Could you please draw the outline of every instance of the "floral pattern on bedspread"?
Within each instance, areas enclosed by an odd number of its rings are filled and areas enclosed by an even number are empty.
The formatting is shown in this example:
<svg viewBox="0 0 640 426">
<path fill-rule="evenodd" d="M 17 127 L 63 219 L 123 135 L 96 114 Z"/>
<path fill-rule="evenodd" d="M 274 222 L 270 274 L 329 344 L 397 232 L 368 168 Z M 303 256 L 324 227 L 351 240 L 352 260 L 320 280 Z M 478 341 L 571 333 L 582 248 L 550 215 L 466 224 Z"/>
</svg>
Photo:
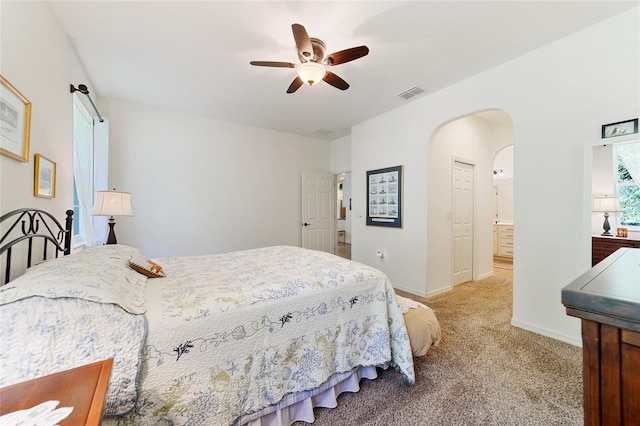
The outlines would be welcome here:
<svg viewBox="0 0 640 426">
<path fill-rule="evenodd" d="M 76 253 L 46 261 L 27 270 L 24 274 L 0 288 L 0 316 L 2 323 L 0 330 L 0 387 L 109 358 L 114 358 L 104 411 L 106 415 L 120 415 L 132 409 L 137 397 L 137 389 L 141 352 L 146 334 L 144 293 L 147 278 L 128 267 L 128 259 L 139 250 L 121 245 L 107 245 L 87 248 Z"/>
<path fill-rule="evenodd" d="M 231 253 L 223 255 L 157 259 L 167 273 L 166 279 L 149 282 L 146 294 L 149 332 L 143 355 L 144 363 L 141 381 L 141 396 L 132 414 L 113 421 L 122 424 L 231 424 L 241 416 L 277 403 L 287 394 L 312 389 L 322 384 L 334 374 L 351 371 L 360 366 L 392 364 L 413 384 L 414 378 L 412 355 L 403 319 L 390 282 L 383 273 L 373 268 L 325 253 L 292 247 L 280 246 Z"/>
<path fill-rule="evenodd" d="M 37 296 L 0 306 L 0 316 L 2 323 L 0 330 L 0 386 L 5 386 L 110 358 L 114 358 L 104 409 L 105 415 L 123 414 L 132 409 L 137 398 L 137 379 L 140 355 L 146 332 L 145 316 L 129 314 L 115 304 L 102 304 L 74 298 L 58 298 L 50 299 Z"/>
</svg>

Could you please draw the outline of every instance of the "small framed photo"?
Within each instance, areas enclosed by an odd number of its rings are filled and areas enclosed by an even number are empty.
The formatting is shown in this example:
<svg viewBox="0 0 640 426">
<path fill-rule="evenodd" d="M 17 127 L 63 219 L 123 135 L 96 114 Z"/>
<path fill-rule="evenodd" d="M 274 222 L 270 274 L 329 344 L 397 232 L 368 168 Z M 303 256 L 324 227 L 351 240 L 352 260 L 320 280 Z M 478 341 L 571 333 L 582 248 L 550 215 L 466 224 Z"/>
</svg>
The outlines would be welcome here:
<svg viewBox="0 0 640 426">
<path fill-rule="evenodd" d="M 638 133 L 638 118 L 634 119 L 608 124 L 602 126 L 602 138 L 607 138 L 626 135 Z"/>
<path fill-rule="evenodd" d="M 31 107 L 31 103 L 13 86 L 3 77 L 0 74 L 0 153 L 6 156 L 22 162 L 28 162 L 29 158 L 29 150 Z"/>
<path fill-rule="evenodd" d="M 39 154 L 35 154 L 35 167 L 34 190 L 34 196 L 46 198 L 55 198 L 56 188 L 56 163 Z"/>
<path fill-rule="evenodd" d="M 367 171 L 367 210 L 366 225 L 402 228 L 402 196 L 403 174 L 403 166 L 396 166 L 387 168 Z"/>
</svg>

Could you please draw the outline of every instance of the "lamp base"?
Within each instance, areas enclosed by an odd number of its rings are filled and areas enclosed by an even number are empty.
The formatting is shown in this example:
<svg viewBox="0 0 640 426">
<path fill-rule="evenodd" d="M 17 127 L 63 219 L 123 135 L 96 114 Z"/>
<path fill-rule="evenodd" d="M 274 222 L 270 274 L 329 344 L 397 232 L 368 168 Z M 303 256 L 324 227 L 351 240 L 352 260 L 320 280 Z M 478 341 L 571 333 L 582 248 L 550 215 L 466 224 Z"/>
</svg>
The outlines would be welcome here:
<svg viewBox="0 0 640 426">
<path fill-rule="evenodd" d="M 115 225 L 115 219 L 111 216 L 108 223 L 109 227 L 109 232 L 107 240 L 105 244 L 117 244 L 117 241 L 114 229 Z"/>
<path fill-rule="evenodd" d="M 608 219 L 609 215 L 608 212 L 605 212 L 604 215 L 604 219 L 603 228 L 604 232 L 600 235 L 605 236 L 612 236 L 614 235 L 610 233 L 610 225 Z"/>
</svg>

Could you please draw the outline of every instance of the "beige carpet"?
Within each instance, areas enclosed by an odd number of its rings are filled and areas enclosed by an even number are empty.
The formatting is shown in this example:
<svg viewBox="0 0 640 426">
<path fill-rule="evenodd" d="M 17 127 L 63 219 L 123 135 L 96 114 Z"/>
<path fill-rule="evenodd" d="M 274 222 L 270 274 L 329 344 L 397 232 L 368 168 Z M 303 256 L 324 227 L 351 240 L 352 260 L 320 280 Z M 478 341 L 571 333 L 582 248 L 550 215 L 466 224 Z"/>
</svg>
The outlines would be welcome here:
<svg viewBox="0 0 640 426">
<path fill-rule="evenodd" d="M 419 299 L 435 309 L 443 331 L 443 340 L 440 346 L 432 348 L 428 354 L 415 362 L 416 385 L 408 385 L 394 369 L 382 371 L 377 380 L 362 380 L 360 393 L 355 394 L 345 393 L 339 397 L 339 407 L 334 409 L 316 409 L 316 426 L 359 425 L 582 425 L 582 351 L 577 347 L 510 326 L 512 291 L 512 270 L 497 268 L 495 276 L 481 281 L 460 285 L 450 292 L 428 299 Z"/>
<path fill-rule="evenodd" d="M 507 269 L 512 270 L 513 268 L 513 262 L 508 261 L 500 259 L 495 259 L 494 257 L 493 266 L 494 264 L 494 269 L 496 268 L 503 269 Z"/>
</svg>

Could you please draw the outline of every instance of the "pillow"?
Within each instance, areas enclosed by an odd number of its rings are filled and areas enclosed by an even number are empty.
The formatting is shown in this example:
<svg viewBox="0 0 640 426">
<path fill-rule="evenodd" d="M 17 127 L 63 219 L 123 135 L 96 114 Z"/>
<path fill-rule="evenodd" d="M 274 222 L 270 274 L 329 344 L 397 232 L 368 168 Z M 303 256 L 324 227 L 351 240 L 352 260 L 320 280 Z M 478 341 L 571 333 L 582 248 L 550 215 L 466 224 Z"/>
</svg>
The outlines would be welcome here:
<svg viewBox="0 0 640 426">
<path fill-rule="evenodd" d="M 110 303 L 117 304 L 130 313 L 141 314 L 146 311 L 144 295 L 147 279 L 128 267 L 128 260 L 140 252 L 137 249 L 122 245 L 106 245 L 86 248 L 70 255 L 48 260 L 30 268 L 23 274 L 0 288 L 0 306 L 23 299 L 36 296 L 51 298 L 77 298 L 100 303 Z"/>
<path fill-rule="evenodd" d="M 426 355 L 431 346 L 436 346 L 440 343 L 441 333 L 439 324 L 432 310 L 428 310 L 420 307 L 415 308 L 410 308 L 408 312 L 403 315 L 408 335 L 413 356 L 418 357 Z"/>
<path fill-rule="evenodd" d="M 436 346 L 440 343 L 441 335 L 441 330 L 439 322 L 431 308 L 417 301 L 397 295 L 395 295 L 403 315 L 412 351 L 414 357 L 422 356 L 426 354 L 431 346 Z"/>
<path fill-rule="evenodd" d="M 156 263 L 139 254 L 134 254 L 129 261 L 129 266 L 136 271 L 148 277 L 152 278 L 161 277 L 165 277 L 166 275 L 162 267 Z"/>
</svg>

